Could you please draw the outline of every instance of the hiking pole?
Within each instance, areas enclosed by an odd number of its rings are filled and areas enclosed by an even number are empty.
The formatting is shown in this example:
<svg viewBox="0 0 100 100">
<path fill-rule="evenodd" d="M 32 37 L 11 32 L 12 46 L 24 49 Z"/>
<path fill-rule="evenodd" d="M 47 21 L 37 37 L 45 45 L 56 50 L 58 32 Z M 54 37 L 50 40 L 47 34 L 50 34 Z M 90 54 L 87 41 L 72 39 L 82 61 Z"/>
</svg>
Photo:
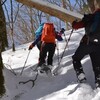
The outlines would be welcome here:
<svg viewBox="0 0 100 100">
<path fill-rule="evenodd" d="M 21 72 L 20 75 L 22 75 L 24 69 L 29 56 L 31 50 L 29 50 L 26 60 L 23 67 Z"/>
<path fill-rule="evenodd" d="M 57 75 L 57 72 L 60 67 L 61 62 L 64 55 L 66 49 L 70 40 L 71 36 L 73 32 L 73 28 L 68 39 L 66 42 L 68 42 L 66 44 L 63 52 L 60 60 L 58 66 L 55 70 L 53 74 L 56 75 Z"/>
<path fill-rule="evenodd" d="M 59 56 L 59 51 L 58 44 L 58 40 L 57 43 L 57 50 L 58 60 L 58 65 L 59 63 L 59 59 L 60 61 Z"/>
<path fill-rule="evenodd" d="M 65 50 L 67 47 L 70 40 L 71 36 L 73 32 L 73 28 L 68 39 L 64 49 L 63 53 L 61 57 L 61 59 L 59 63 L 59 65 L 64 55 L 65 51 Z"/>
<path fill-rule="evenodd" d="M 63 33 L 65 38 L 66 44 L 68 41 L 66 38 L 66 37 L 65 33 Z"/>
</svg>

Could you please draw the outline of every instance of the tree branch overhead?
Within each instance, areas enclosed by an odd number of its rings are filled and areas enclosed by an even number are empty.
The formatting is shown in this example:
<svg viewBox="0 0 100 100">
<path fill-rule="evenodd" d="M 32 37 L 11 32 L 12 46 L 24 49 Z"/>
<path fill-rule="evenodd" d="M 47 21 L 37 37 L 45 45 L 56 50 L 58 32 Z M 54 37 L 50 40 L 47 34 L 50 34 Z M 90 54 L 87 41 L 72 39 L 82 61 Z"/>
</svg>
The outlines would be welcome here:
<svg viewBox="0 0 100 100">
<path fill-rule="evenodd" d="M 76 19 L 80 19 L 84 16 L 78 13 L 72 12 L 65 9 L 56 5 L 52 4 L 48 2 L 45 2 L 41 0 L 40 1 L 36 0 L 16 0 L 16 1 L 28 6 L 32 7 L 41 11 L 47 13 L 60 19 L 63 21 L 71 22 Z"/>
</svg>

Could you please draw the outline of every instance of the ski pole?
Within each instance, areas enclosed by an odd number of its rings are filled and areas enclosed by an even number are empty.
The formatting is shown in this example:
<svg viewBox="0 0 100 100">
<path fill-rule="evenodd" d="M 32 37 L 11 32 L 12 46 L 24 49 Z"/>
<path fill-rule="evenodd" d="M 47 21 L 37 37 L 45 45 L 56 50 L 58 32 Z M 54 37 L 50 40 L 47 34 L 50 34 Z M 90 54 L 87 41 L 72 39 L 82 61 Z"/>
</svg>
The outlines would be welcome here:
<svg viewBox="0 0 100 100">
<path fill-rule="evenodd" d="M 58 61 L 58 65 L 59 63 L 59 51 L 58 44 L 58 40 L 57 42 L 57 49 Z"/>
<path fill-rule="evenodd" d="M 71 36 L 73 32 L 73 28 L 68 39 L 66 42 L 68 42 L 66 44 L 63 52 L 60 60 L 57 68 L 54 73 L 54 75 L 56 75 L 58 70 L 60 67 L 61 62 L 64 55 L 66 49 L 70 40 Z"/>
<path fill-rule="evenodd" d="M 68 41 L 66 38 L 66 37 L 65 33 L 63 33 L 65 38 L 66 44 Z"/>
<path fill-rule="evenodd" d="M 68 39 L 63 52 L 61 58 L 60 63 L 59 61 L 59 66 L 61 62 L 64 55 L 66 49 L 70 40 L 71 36 L 73 32 L 73 28 Z"/>
<path fill-rule="evenodd" d="M 28 54 L 23 67 L 21 72 L 20 75 L 22 75 L 24 69 L 29 56 L 31 50 L 29 50 Z"/>
</svg>

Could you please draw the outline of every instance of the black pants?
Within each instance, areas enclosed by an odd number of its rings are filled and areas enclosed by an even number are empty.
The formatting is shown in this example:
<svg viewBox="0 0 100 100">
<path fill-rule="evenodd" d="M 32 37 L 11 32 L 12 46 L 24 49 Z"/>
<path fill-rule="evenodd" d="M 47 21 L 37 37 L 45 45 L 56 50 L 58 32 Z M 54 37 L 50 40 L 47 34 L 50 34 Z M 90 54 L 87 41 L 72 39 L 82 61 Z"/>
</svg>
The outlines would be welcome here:
<svg viewBox="0 0 100 100">
<path fill-rule="evenodd" d="M 52 65 L 53 61 L 53 58 L 55 50 L 55 43 L 42 43 L 40 53 L 40 57 L 39 61 L 40 59 L 38 66 L 41 66 L 44 62 L 45 64 L 45 59 L 47 55 L 48 52 L 47 63 L 48 65 Z"/>
<path fill-rule="evenodd" d="M 37 47 L 40 51 L 41 47 L 42 41 L 39 41 L 37 44 Z"/>
<path fill-rule="evenodd" d="M 39 41 L 37 44 L 37 49 L 38 47 L 39 51 L 41 51 L 42 41 Z M 39 52 L 39 57 L 38 62 L 40 62 L 40 56 L 41 52 Z M 43 61 L 42 59 L 43 63 L 45 63 L 46 55 L 45 56 Z M 41 64 L 40 63 L 40 65 L 41 65 Z"/>
<path fill-rule="evenodd" d="M 73 61 L 73 65 L 76 72 L 76 73 L 79 72 L 79 73 L 83 72 L 83 70 L 82 66 L 81 61 L 84 57 L 84 56 L 89 54 L 91 59 L 92 64 L 94 73 L 95 75 L 95 79 L 96 81 L 99 76 L 100 78 L 100 44 L 96 44 L 90 43 L 88 45 L 84 43 L 80 43 L 80 44 L 75 53 L 72 57 Z"/>
</svg>

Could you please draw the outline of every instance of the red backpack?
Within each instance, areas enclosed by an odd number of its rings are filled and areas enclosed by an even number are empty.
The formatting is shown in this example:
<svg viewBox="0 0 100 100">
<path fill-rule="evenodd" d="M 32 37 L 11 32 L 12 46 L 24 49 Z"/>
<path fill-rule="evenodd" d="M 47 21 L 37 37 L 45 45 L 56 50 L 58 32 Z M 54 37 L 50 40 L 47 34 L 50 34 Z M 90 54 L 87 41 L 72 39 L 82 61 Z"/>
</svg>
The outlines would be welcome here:
<svg viewBox="0 0 100 100">
<path fill-rule="evenodd" d="M 55 43 L 55 32 L 53 23 L 45 23 L 43 27 L 41 39 L 41 41 L 43 41 L 47 43 Z"/>
</svg>

